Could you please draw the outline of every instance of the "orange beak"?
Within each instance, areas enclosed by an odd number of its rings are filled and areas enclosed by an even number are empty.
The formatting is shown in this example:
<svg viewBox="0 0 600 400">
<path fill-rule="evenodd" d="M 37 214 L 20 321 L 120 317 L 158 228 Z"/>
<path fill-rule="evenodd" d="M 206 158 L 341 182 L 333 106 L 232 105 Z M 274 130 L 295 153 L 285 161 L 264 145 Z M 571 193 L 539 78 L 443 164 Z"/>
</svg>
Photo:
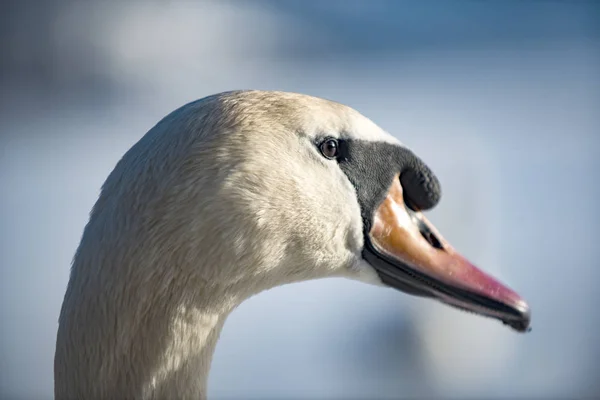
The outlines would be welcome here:
<svg viewBox="0 0 600 400">
<path fill-rule="evenodd" d="M 531 317 L 529 306 L 517 293 L 491 276 L 479 269 L 458 253 L 442 237 L 431 223 L 419 212 L 412 211 L 406 205 L 403 198 L 403 189 L 397 175 L 387 195 L 375 213 L 371 230 L 367 236 L 365 258 L 377 271 L 384 284 L 414 295 L 432 297 L 450 305 L 485 316 L 496 318 L 519 332 L 529 331 Z"/>
</svg>

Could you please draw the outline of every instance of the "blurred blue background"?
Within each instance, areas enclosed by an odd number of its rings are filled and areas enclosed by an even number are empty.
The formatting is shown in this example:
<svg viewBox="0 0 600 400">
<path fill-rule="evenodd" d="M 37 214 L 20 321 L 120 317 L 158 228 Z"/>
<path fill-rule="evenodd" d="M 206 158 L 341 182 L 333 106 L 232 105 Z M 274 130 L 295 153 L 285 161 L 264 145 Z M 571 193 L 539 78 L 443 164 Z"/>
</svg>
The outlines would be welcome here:
<svg viewBox="0 0 600 400">
<path fill-rule="evenodd" d="M 221 91 L 250 88 L 295 91 L 333 99 L 356 108 L 412 148 L 439 174 L 445 192 L 441 204 L 428 215 L 450 242 L 475 263 L 509 283 L 529 301 L 533 309 L 533 332 L 518 336 L 500 324 L 421 299 L 351 281 L 334 279 L 284 286 L 251 298 L 230 316 L 217 348 L 208 387 L 212 398 L 328 398 L 586 398 L 600 396 L 600 311 L 600 266 L 597 239 L 600 162 L 600 1 L 333 1 L 152 1 L 90 2 L 62 0 L 8 1 L 0 4 L 0 398 L 48 399 L 53 396 L 53 357 L 58 314 L 68 278 L 70 263 L 100 186 L 121 155 L 164 115 L 188 101 Z"/>
</svg>

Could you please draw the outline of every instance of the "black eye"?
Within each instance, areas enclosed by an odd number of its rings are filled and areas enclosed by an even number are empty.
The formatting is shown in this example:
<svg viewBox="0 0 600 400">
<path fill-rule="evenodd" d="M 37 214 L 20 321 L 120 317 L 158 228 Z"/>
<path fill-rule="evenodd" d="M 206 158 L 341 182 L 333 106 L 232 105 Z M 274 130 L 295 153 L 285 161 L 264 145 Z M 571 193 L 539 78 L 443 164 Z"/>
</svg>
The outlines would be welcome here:
<svg viewBox="0 0 600 400">
<path fill-rule="evenodd" d="M 321 152 L 323 156 L 329 159 L 333 159 L 337 157 L 338 155 L 339 150 L 338 141 L 334 139 L 327 139 L 321 143 L 319 147 Z"/>
</svg>

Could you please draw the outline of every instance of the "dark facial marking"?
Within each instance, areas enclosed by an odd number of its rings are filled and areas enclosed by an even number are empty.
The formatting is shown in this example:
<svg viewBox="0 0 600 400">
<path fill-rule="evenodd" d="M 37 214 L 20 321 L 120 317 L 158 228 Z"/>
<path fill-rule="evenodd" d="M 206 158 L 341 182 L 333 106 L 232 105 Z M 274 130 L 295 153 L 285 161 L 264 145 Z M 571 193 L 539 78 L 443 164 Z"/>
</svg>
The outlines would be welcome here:
<svg viewBox="0 0 600 400">
<path fill-rule="evenodd" d="M 404 192 L 404 200 L 412 210 L 426 210 L 432 208 L 439 202 L 441 195 L 440 183 L 436 177 L 423 161 L 407 148 L 389 143 L 357 140 L 338 140 L 338 164 L 355 188 L 360 206 L 365 234 L 370 231 L 374 213 L 387 194 L 395 175 L 399 173 Z"/>
</svg>

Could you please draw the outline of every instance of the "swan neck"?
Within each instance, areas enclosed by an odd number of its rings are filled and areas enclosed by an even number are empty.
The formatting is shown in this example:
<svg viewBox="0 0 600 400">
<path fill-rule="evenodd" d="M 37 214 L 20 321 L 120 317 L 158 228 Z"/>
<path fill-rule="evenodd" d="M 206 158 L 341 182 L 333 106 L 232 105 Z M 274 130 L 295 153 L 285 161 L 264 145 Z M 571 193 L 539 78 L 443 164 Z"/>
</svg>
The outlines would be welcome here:
<svg viewBox="0 0 600 400">
<path fill-rule="evenodd" d="M 169 303 L 160 298 L 147 302 L 128 298 L 89 291 L 73 295 L 78 285 L 76 276 L 69 285 L 61 313 L 55 358 L 55 399 L 85 398 L 92 399 L 119 398 L 145 399 L 206 399 L 208 378 L 214 351 L 225 321 L 231 309 L 215 300 L 224 298 L 206 289 L 194 296 L 180 292 L 181 296 Z M 93 305 L 102 304 L 101 308 Z"/>
<path fill-rule="evenodd" d="M 162 351 L 163 356 L 161 361 L 153 370 L 151 379 L 147 383 L 146 391 L 149 395 L 143 397 L 155 399 L 180 398 L 207 399 L 207 386 L 213 355 L 227 315 L 194 308 L 180 307 L 172 319 L 169 338 Z"/>
</svg>

